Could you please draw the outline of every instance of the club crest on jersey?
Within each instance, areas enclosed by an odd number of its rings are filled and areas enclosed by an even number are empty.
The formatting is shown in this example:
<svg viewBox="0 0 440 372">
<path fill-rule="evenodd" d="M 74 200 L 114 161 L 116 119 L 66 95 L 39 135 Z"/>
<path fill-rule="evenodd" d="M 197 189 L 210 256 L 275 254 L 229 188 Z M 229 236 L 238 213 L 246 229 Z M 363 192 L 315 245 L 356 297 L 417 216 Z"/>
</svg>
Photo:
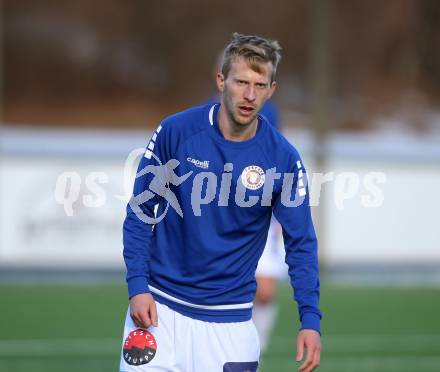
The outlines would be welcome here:
<svg viewBox="0 0 440 372">
<path fill-rule="evenodd" d="M 129 333 L 129 334 L 125 340 L 123 348 L 123 357 L 126 362 L 131 365 L 137 366 L 149 363 L 154 357 L 156 353 L 157 348 L 157 344 L 155 339 L 153 335 L 148 331 L 144 329 L 137 329 Z"/>
<path fill-rule="evenodd" d="M 262 168 L 258 166 L 254 165 L 253 165 L 246 167 L 243 171 L 241 175 L 241 181 L 244 186 L 248 189 L 252 190 L 256 190 L 263 186 L 265 179 L 265 174 Z"/>
</svg>

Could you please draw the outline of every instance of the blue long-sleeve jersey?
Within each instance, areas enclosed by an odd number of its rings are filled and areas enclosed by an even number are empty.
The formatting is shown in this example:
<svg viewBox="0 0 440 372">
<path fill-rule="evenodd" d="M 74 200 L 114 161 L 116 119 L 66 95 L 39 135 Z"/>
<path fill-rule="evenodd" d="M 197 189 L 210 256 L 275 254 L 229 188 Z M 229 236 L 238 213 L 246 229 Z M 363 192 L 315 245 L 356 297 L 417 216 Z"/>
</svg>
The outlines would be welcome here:
<svg viewBox="0 0 440 372">
<path fill-rule="evenodd" d="M 266 242 L 272 211 L 282 226 L 289 273 L 303 328 L 320 330 L 319 279 L 317 251 L 317 241 L 311 218 L 305 171 L 298 152 L 286 139 L 260 115 L 256 135 L 247 141 L 236 142 L 225 139 L 218 128 L 217 117 L 219 104 L 193 108 L 165 119 L 154 133 L 140 162 L 134 188 L 133 196 L 128 206 L 123 231 L 124 257 L 127 268 L 127 280 L 130 297 L 142 293 L 151 292 L 156 300 L 192 318 L 216 322 L 232 322 L 250 319 L 256 289 L 255 270 Z"/>
</svg>

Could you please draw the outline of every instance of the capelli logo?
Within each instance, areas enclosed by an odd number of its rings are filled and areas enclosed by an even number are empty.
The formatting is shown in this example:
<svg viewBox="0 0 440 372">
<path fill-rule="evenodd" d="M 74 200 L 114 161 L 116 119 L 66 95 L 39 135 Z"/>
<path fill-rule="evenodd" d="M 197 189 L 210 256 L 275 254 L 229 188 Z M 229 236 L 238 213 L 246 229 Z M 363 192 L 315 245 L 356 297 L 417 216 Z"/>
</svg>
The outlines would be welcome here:
<svg viewBox="0 0 440 372">
<path fill-rule="evenodd" d="M 206 161 L 202 161 L 188 157 L 186 160 L 191 163 L 195 165 L 195 166 L 200 168 L 207 169 L 209 168 L 209 161 L 205 160 Z"/>
</svg>

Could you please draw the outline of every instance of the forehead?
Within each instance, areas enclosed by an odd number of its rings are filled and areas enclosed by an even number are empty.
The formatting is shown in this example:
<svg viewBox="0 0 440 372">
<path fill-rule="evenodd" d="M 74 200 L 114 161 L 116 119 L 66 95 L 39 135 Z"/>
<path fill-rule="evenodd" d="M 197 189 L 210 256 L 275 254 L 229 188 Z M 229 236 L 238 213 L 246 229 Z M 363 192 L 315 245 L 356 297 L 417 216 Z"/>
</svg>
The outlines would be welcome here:
<svg viewBox="0 0 440 372">
<path fill-rule="evenodd" d="M 245 76 L 249 78 L 253 78 L 264 79 L 270 81 L 272 73 L 273 67 L 271 62 L 256 62 L 250 61 L 242 57 L 236 57 L 231 60 L 231 66 L 229 74 L 231 76 L 237 77 L 238 76 Z"/>
</svg>

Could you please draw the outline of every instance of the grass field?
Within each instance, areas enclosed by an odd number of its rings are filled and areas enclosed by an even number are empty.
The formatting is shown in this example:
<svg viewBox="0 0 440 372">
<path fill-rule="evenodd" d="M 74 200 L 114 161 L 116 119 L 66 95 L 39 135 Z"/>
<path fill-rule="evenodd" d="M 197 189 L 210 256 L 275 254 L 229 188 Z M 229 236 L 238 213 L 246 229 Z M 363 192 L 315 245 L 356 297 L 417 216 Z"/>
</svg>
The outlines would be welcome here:
<svg viewBox="0 0 440 372">
<path fill-rule="evenodd" d="M 119 350 L 123 321 L 127 305 L 125 286 L 9 285 L 0 285 L 0 372 L 7 372 L 83 372 L 118 371 Z M 336 372 L 389 372 L 406 371 L 417 372 L 440 371 L 440 289 L 426 288 L 347 288 L 335 286 L 329 286 L 322 289 L 322 309 L 325 315 L 323 323 L 323 349 L 322 362 L 319 371 Z M 261 372 L 274 372 L 295 371 L 298 366 L 295 361 L 295 337 L 298 326 L 295 305 L 290 299 L 291 290 L 286 286 L 281 287 L 279 293 L 280 310 L 279 318 L 268 349 L 261 359 Z"/>
</svg>

